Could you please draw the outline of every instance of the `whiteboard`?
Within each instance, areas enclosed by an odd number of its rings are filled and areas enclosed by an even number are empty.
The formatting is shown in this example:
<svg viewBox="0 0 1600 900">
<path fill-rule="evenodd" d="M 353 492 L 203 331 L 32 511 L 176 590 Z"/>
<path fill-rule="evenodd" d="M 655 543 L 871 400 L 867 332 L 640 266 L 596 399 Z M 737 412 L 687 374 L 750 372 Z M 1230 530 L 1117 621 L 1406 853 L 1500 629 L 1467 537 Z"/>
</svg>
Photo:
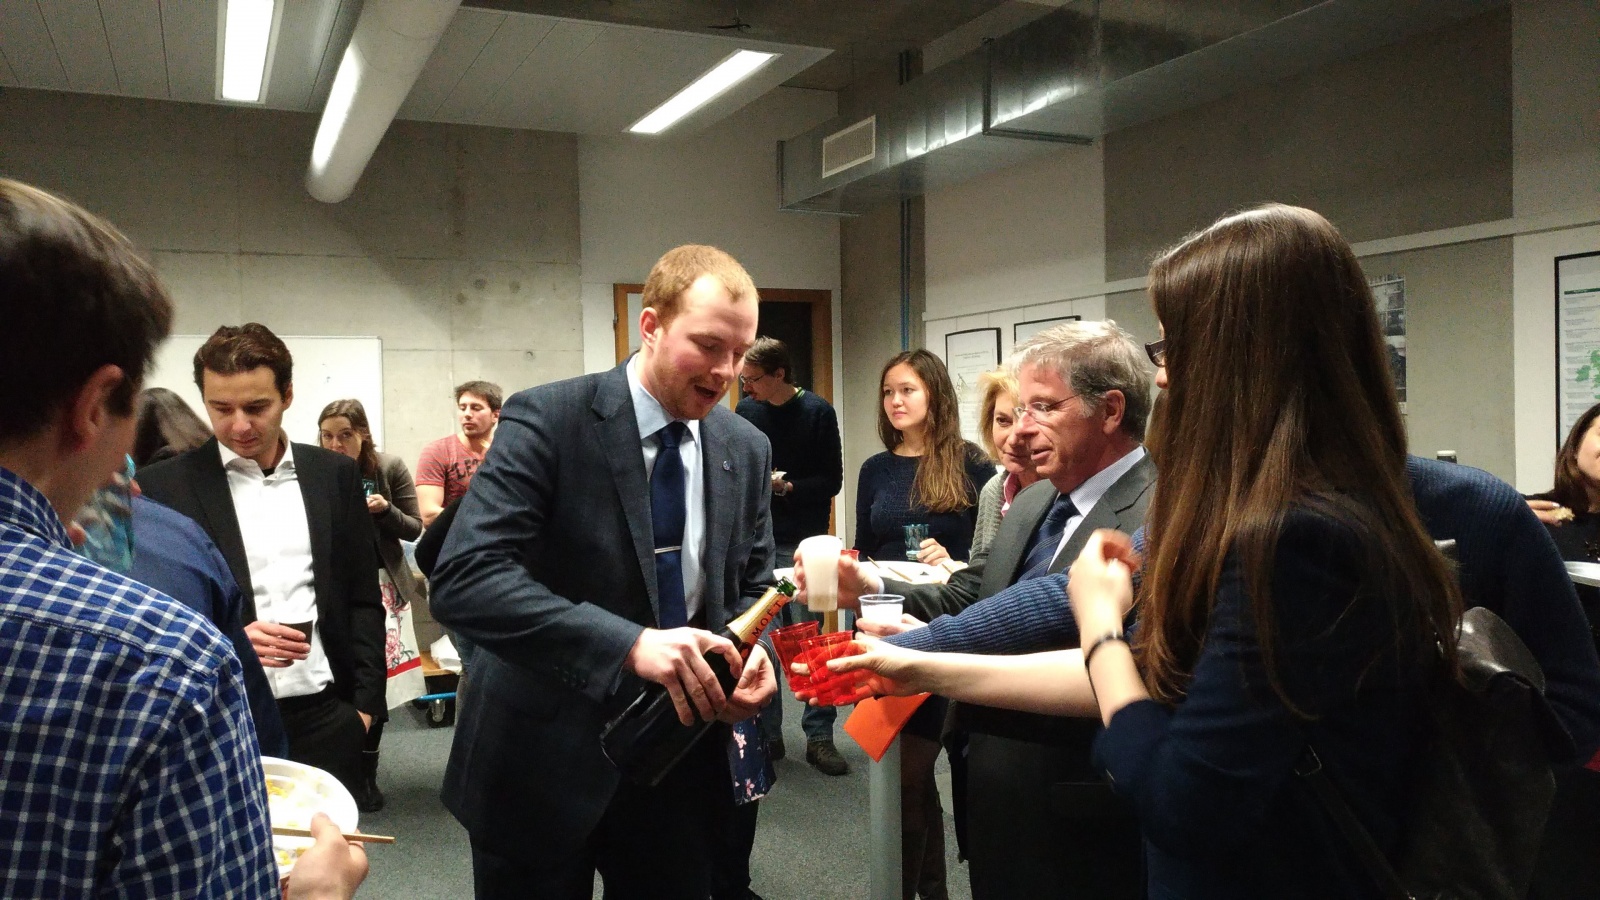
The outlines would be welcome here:
<svg viewBox="0 0 1600 900">
<path fill-rule="evenodd" d="M 284 416 L 284 428 L 291 441 L 318 445 L 317 415 L 333 399 L 359 398 L 367 412 L 374 442 L 379 448 L 384 446 L 382 341 L 377 337 L 280 336 L 293 356 L 293 378 L 294 400 Z M 145 387 L 162 387 L 175 391 L 206 421 L 210 422 L 193 377 L 193 357 L 209 335 L 172 335 L 157 353 L 153 370 L 146 378 Z"/>
</svg>

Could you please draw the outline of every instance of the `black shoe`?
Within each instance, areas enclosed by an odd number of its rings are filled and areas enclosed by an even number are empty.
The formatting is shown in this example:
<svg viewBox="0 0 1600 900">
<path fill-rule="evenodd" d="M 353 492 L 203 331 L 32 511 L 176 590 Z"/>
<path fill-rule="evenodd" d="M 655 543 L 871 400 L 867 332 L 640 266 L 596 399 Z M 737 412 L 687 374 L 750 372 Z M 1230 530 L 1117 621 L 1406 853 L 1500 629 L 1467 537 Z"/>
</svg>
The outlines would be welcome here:
<svg viewBox="0 0 1600 900">
<path fill-rule="evenodd" d="M 381 811 L 384 807 L 386 799 L 375 781 L 379 758 L 379 751 L 362 751 L 362 776 L 360 788 L 355 794 L 359 812 L 370 813 Z"/>
<path fill-rule="evenodd" d="M 772 761 L 778 761 L 786 758 L 786 747 L 783 738 L 780 736 L 766 739 L 766 748 L 768 759 Z"/>
<path fill-rule="evenodd" d="M 816 741 L 807 743 L 806 758 L 807 763 L 826 775 L 833 776 L 842 776 L 848 774 L 849 766 L 832 741 Z"/>
</svg>

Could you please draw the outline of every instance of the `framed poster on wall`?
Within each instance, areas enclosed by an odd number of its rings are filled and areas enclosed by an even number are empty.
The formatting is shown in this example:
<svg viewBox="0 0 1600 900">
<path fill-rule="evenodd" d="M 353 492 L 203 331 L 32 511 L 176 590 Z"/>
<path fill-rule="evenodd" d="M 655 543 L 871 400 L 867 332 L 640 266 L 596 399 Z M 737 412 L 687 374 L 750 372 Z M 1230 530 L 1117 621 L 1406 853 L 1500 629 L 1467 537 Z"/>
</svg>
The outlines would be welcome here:
<svg viewBox="0 0 1600 900">
<path fill-rule="evenodd" d="M 1405 280 L 1401 275 L 1370 276 L 1368 282 L 1374 296 L 1377 314 L 1383 334 L 1401 413 L 1407 413 L 1407 363 L 1408 359 Z"/>
<path fill-rule="evenodd" d="M 962 433 L 969 440 L 978 442 L 982 424 L 978 421 L 981 402 L 978 385 L 978 376 L 998 366 L 1000 359 L 1000 328 L 988 327 L 948 333 L 945 338 L 945 362 L 958 396 Z"/>
<path fill-rule="evenodd" d="M 1037 333 L 1056 325 L 1071 321 L 1080 321 L 1082 317 L 1078 315 L 1064 316 L 1044 319 L 1019 322 L 1013 326 L 1013 347 Z"/>
<path fill-rule="evenodd" d="M 1585 411 L 1600 400 L 1600 251 L 1555 258 L 1557 401 L 1558 423 L 1558 445 Z"/>
</svg>

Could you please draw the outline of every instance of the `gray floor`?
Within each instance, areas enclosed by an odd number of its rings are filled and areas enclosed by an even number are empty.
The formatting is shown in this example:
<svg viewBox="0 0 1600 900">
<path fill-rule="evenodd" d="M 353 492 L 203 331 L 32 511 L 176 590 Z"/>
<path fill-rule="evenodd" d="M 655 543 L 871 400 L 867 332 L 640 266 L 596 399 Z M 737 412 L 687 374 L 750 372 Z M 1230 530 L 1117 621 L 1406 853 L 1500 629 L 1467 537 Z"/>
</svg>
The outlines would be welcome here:
<svg viewBox="0 0 1600 900">
<path fill-rule="evenodd" d="M 752 863 L 753 889 L 767 900 L 852 900 L 866 896 L 868 759 L 854 743 L 840 732 L 838 746 L 853 767 L 849 776 L 825 777 L 804 763 L 798 704 L 786 696 L 785 738 L 792 757 L 777 763 L 779 783 L 763 803 Z M 359 896 L 400 900 L 453 900 L 472 897 L 470 856 L 465 832 L 444 809 L 437 797 L 453 729 L 429 729 L 419 714 L 406 707 L 395 711 L 384 735 L 379 779 L 389 803 L 384 811 L 362 817 L 362 830 L 396 836 L 396 845 L 370 847 L 371 874 Z M 946 801 L 948 867 L 951 900 L 970 900 L 965 868 L 957 861 Z M 941 788 L 948 797 L 948 775 L 940 774 Z"/>
</svg>

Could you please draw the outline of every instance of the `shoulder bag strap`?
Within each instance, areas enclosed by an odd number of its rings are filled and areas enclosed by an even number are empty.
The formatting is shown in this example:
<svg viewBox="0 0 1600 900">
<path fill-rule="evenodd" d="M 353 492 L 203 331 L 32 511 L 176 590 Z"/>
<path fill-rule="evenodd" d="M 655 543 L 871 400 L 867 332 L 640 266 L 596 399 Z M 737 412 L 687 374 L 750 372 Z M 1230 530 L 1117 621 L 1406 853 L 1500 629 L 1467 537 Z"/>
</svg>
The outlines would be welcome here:
<svg viewBox="0 0 1600 900">
<path fill-rule="evenodd" d="M 1415 900 L 1403 885 L 1395 871 L 1324 770 L 1321 762 L 1313 747 L 1308 744 L 1294 772 L 1307 784 L 1320 804 L 1333 820 L 1385 898 L 1389 900 Z"/>
</svg>

